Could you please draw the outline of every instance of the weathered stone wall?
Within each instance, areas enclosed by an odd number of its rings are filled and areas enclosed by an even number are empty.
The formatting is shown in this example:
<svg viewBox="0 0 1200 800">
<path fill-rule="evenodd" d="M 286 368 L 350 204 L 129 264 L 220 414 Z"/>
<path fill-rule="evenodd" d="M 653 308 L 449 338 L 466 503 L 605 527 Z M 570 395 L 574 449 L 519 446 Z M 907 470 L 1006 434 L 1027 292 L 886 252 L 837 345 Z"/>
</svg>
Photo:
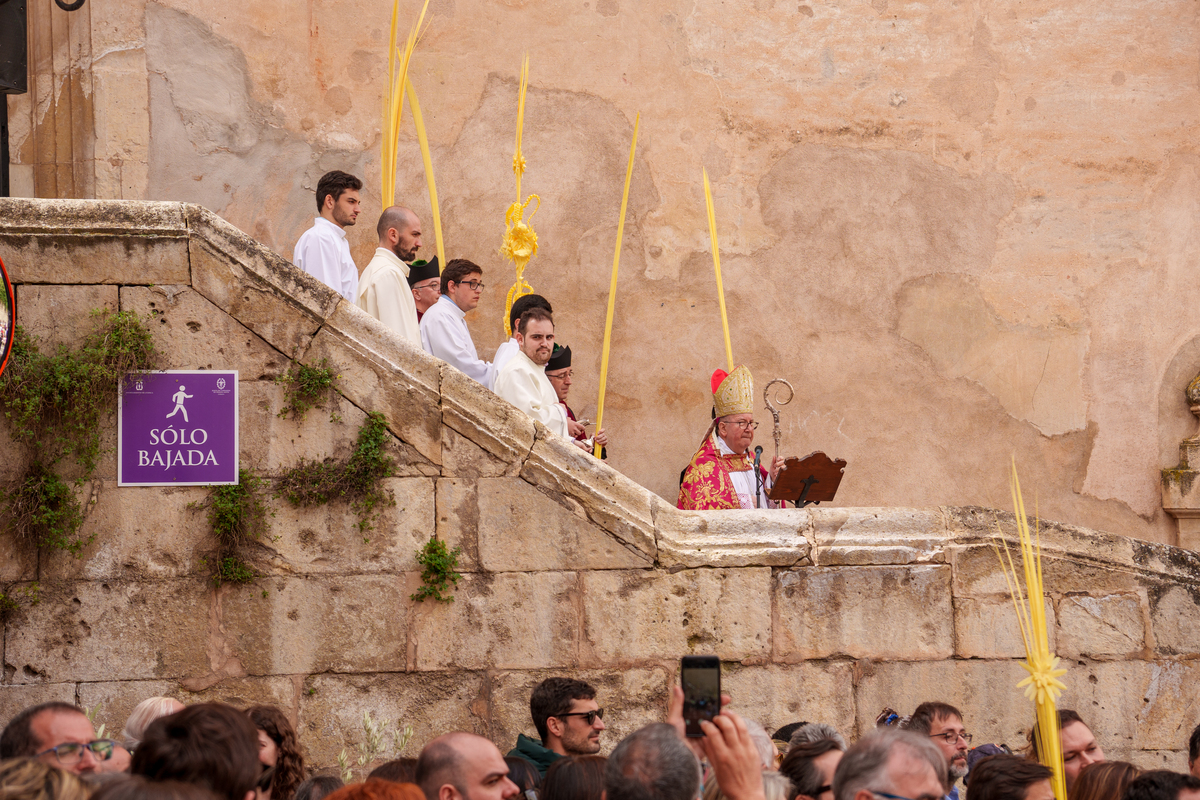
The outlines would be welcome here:
<svg viewBox="0 0 1200 800">
<path fill-rule="evenodd" d="M 306 457 L 345 454 L 367 411 L 384 412 L 398 468 L 388 483 L 397 503 L 365 537 L 344 505 L 297 510 L 277 500 L 270 535 L 251 555 L 262 576 L 251 585 L 212 588 L 203 559 L 216 549 L 203 514 L 186 506 L 205 497 L 204 488 L 117 488 L 113 453 L 81 492 L 96 541 L 78 558 L 25 548 L 0 534 L 0 584 L 9 590 L 38 582 L 42 600 L 3 621 L 0 717 L 50 697 L 101 706 L 100 719 L 118 727 L 136 702 L 149 695 L 279 704 L 296 721 L 313 765 L 331 766 L 343 744 L 356 742 L 362 711 L 404 720 L 417 729 L 407 754 L 450 727 L 475 730 L 506 746 L 528 728 L 527 692 L 546 674 L 573 674 L 597 683 L 611 730 L 606 744 L 662 713 L 679 655 L 716 652 L 737 708 L 772 727 L 797 719 L 824 720 L 852 735 L 866 730 L 884 704 L 903 709 L 935 697 L 964 707 L 977 741 L 1017 742 L 1032 713 L 1018 690 L 1020 638 L 991 542 L 997 523 L 1011 533 L 1011 516 L 979 508 L 817 508 L 779 512 L 684 512 L 559 439 L 458 372 L 398 339 L 360 311 L 205 210 L 182 204 L 0 201 L 0 256 L 16 276 L 21 319 L 47 343 L 76 341 L 91 307 L 156 311 L 153 330 L 172 367 L 240 370 L 242 464 L 270 476 Z M 1190 551 L 1052 523 L 1042 532 L 1053 643 L 1068 665 L 1066 704 L 1088 718 L 1110 756 L 1182 769 L 1200 683 L 1194 642 L 1200 631 L 1200 560 Z M 341 375 L 333 406 L 298 422 L 278 418 L 283 389 L 273 381 L 293 356 L 308 362 L 327 357 Z M 409 601 L 420 582 L 415 553 L 432 532 L 463 550 L 463 578 L 448 606 Z M 11 440 L 0 438 L 0 473 L 10 478 L 20 458 Z"/>
<path fill-rule="evenodd" d="M 489 290 L 469 325 L 486 356 L 501 342 L 503 299 L 512 271 L 496 256 L 511 188 L 516 75 L 524 51 L 533 57 L 525 135 L 526 189 L 544 198 L 534 222 L 542 248 L 526 277 L 556 303 L 559 336 L 576 352 L 575 408 L 594 418 L 600 343 L 621 183 L 635 113 L 643 116 L 630 204 L 606 415 L 614 466 L 667 499 L 708 420 L 707 374 L 724 363 L 700 183 L 702 166 L 713 179 L 735 353 L 759 378 L 788 377 L 798 392 L 784 416 L 786 449 L 801 456 L 817 448 L 850 461 L 843 502 L 871 506 L 996 505 L 1007 498 L 1005 470 L 1013 452 L 1048 516 L 1150 540 L 1174 542 L 1174 525 L 1159 505 L 1159 468 L 1176 464 L 1178 441 L 1191 427 L 1180 389 L 1200 368 L 1200 342 L 1194 320 L 1200 289 L 1193 277 L 1197 235 L 1200 19 L 1192 3 L 1121 0 L 1107 3 L 800 0 L 531 2 L 527 0 L 432 0 L 432 20 L 411 67 L 429 127 L 449 250 L 484 264 Z M 360 266 L 369 258 L 379 199 L 379 119 L 391 4 L 383 0 L 247 3 L 240 0 L 91 0 L 71 16 L 46 0 L 31 0 L 34 89 L 13 104 L 15 188 L 27 195 L 172 200 L 203 204 L 285 256 L 311 219 L 316 180 L 328 168 L 347 168 L 367 179 L 365 220 L 350 236 Z M 423 173 L 412 127 L 403 127 L 397 190 L 431 228 Z M 406 30 L 420 2 L 404 0 L 400 24 Z"/>
</svg>

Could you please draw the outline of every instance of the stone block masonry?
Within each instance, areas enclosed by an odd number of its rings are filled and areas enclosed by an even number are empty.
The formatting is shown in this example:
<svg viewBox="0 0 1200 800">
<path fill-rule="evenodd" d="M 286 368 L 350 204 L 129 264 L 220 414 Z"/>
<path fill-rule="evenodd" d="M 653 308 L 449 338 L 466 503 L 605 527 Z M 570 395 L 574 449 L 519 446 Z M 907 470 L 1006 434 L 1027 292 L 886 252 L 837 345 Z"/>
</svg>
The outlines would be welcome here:
<svg viewBox="0 0 1200 800">
<path fill-rule="evenodd" d="M 148 695 L 279 705 L 295 721 L 313 767 L 330 768 L 343 746 L 355 751 L 364 710 L 415 728 L 408 756 L 435 734 L 454 728 L 479 731 L 507 750 L 519 732 L 531 733 L 528 691 L 548 674 L 577 675 L 597 685 L 609 728 L 605 750 L 638 725 L 661 718 L 681 654 L 717 653 L 735 707 L 771 728 L 800 719 L 828 721 L 852 737 L 863 733 L 885 704 L 906 712 L 925 699 L 941 699 L 963 707 L 976 740 L 1019 744 L 1033 712 L 1019 691 L 1021 643 L 991 539 L 1013 534 L 1010 514 L 982 508 L 824 508 L 770 512 L 684 513 L 624 476 L 567 445 L 475 383 L 391 334 L 328 290 L 203 209 L 179 204 L 0 201 L 0 253 L 18 283 L 22 317 L 46 342 L 72 343 L 92 307 L 154 312 L 153 334 L 173 368 L 239 368 L 243 466 L 271 478 L 303 458 L 346 457 L 368 412 L 384 413 L 396 475 L 384 481 L 396 500 L 365 533 L 345 503 L 296 510 L 275 498 L 269 533 L 248 554 L 259 576 L 252 584 L 212 587 L 205 562 L 217 548 L 202 512 L 188 506 L 206 495 L 203 488 L 118 488 L 108 460 L 81 490 L 94 542 L 78 557 L 34 550 L 0 533 L 0 589 L 39 586 L 41 602 L 9 614 L 3 623 L 0 721 L 31 704 L 57 698 L 99 708 L 99 719 L 117 733 L 134 704 Z M 1196 634 L 1200 629 L 1200 563 L 1190 552 L 1101 532 L 1046 522 L 1042 535 L 1051 639 L 1069 669 L 1064 703 L 1089 719 L 1109 754 L 1151 767 L 1183 768 L 1198 684 Z M 312 364 L 324 357 L 340 376 L 328 401 L 301 421 L 279 418 L 284 389 L 274 381 L 295 359 Z M 454 603 L 412 602 L 421 579 L 417 553 L 433 533 L 462 552 Z M 21 455 L 0 429 L 0 463 Z M 149 269 L 148 252 L 164 256 Z"/>
</svg>

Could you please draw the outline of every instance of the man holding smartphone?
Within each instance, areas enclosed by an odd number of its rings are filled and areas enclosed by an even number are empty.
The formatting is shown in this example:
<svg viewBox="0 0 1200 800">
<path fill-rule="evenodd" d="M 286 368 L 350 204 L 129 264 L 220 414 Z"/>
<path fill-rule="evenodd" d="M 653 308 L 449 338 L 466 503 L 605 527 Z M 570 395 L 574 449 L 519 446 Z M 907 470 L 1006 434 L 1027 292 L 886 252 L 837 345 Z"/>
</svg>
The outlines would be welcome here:
<svg viewBox="0 0 1200 800">
<path fill-rule="evenodd" d="M 602 710 L 595 699 L 595 688 L 583 681 L 561 677 L 551 677 L 539 684 L 532 693 L 530 703 L 531 714 L 541 741 L 519 734 L 516 746 L 506 755 L 526 759 L 535 765 L 543 777 L 553 762 L 565 756 L 597 754 L 600 749 L 600 735 L 605 729 Z"/>
</svg>

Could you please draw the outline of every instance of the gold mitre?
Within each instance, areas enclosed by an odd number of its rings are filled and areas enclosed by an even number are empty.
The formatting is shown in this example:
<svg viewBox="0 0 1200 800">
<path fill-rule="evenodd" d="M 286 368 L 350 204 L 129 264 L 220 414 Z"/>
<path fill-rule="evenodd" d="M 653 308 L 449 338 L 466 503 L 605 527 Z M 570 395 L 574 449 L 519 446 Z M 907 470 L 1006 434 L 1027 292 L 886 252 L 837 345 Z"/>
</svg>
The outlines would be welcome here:
<svg viewBox="0 0 1200 800">
<path fill-rule="evenodd" d="M 753 413 L 753 380 L 750 370 L 744 365 L 738 365 L 731 374 L 719 369 L 713 373 L 711 383 L 717 416 L 722 417 L 734 414 Z"/>
</svg>

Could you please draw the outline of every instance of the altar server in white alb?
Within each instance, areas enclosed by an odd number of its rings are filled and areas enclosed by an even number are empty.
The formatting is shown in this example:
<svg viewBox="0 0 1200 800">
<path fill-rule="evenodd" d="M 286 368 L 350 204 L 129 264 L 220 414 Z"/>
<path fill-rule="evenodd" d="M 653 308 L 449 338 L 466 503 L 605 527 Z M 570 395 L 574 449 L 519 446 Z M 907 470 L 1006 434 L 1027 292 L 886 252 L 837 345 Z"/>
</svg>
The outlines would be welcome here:
<svg viewBox="0 0 1200 800">
<path fill-rule="evenodd" d="M 492 364 L 479 358 L 465 321 L 465 314 L 477 307 L 484 287 L 481 267 L 466 259 L 454 259 L 448 262 L 441 275 L 441 296 L 422 316 L 419 327 L 422 347 L 430 354 L 454 366 L 489 389 L 493 388 L 495 374 Z"/>
<path fill-rule="evenodd" d="M 509 317 L 509 328 L 511 332 L 511 338 L 500 345 L 495 354 L 493 360 L 494 370 L 497 376 L 506 363 L 521 350 L 517 340 L 517 325 L 522 314 L 530 308 L 535 307 L 543 308 L 548 312 L 553 313 L 553 309 L 548 301 L 540 295 L 536 294 L 521 295 L 513 302 Z"/>
<path fill-rule="evenodd" d="M 351 303 L 355 303 L 359 278 L 357 268 L 351 256 L 345 229 L 355 225 L 361 202 L 359 195 L 362 185 L 359 179 L 347 173 L 335 170 L 324 174 L 318 182 L 316 201 L 319 214 L 315 219 L 313 227 L 303 233 L 294 248 L 293 263 L 299 268 L 331 287 Z"/>
<path fill-rule="evenodd" d="M 356 298 L 357 305 L 382 323 L 400 334 L 417 346 L 421 346 L 416 305 L 409 283 L 410 265 L 421 245 L 420 219 L 410 210 L 396 205 L 384 210 L 377 225 L 379 244 L 374 256 L 359 280 Z"/>
<path fill-rule="evenodd" d="M 507 362 L 496 377 L 495 391 L 498 395 L 543 424 L 550 430 L 565 438 L 570 439 L 567 413 L 545 372 L 545 367 L 551 356 L 554 340 L 554 326 L 551 314 L 542 308 L 534 307 L 525 311 L 520 318 L 517 328 L 517 340 L 521 350 Z"/>
</svg>

